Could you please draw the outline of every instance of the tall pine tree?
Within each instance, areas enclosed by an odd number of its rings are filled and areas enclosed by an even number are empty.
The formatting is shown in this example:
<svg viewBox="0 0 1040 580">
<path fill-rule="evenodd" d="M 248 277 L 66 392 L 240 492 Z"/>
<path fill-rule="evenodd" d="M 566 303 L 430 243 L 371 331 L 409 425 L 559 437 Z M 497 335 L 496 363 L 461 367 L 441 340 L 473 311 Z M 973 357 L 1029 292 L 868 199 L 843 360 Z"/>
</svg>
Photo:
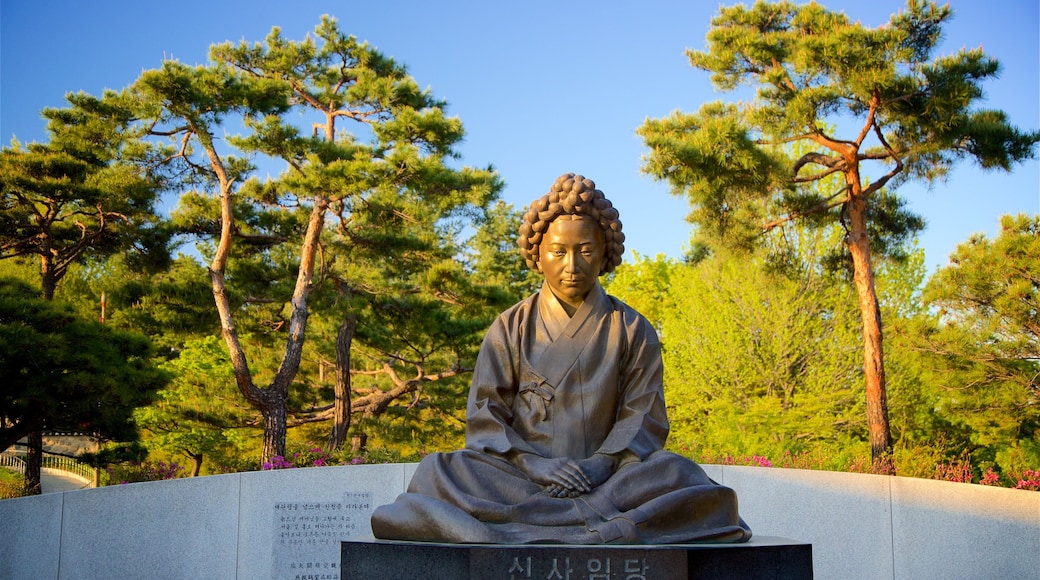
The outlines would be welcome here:
<svg viewBox="0 0 1040 580">
<path fill-rule="evenodd" d="M 423 223 L 449 222 L 486 206 L 502 187 L 492 170 L 452 167 L 463 132 L 461 122 L 444 114 L 444 103 L 420 88 L 399 63 L 340 31 L 334 19 L 324 17 L 312 35 L 300 42 L 285 40 L 276 27 L 263 43 L 214 45 L 209 66 L 191 67 L 172 61 L 144 74 L 129 90 L 136 102 L 141 126 L 155 136 L 169 139 L 170 163 L 180 168 L 186 184 L 179 205 L 182 222 L 212 241 L 209 270 L 216 308 L 240 392 L 264 417 L 263 461 L 284 453 L 290 388 L 300 369 L 312 291 L 323 282 L 330 260 L 351 261 L 353 253 L 329 254 L 333 237 L 350 247 L 369 245 L 389 259 L 402 259 L 392 227 L 409 221 L 417 210 L 435 217 Z M 235 325 L 242 306 L 286 305 L 287 320 L 276 310 L 272 324 L 284 337 L 281 361 L 265 387 L 257 384 Z M 244 157 L 280 160 L 286 168 L 277 178 L 250 179 L 254 168 Z M 222 124 L 242 123 L 244 134 L 224 140 Z M 354 301 L 344 300 L 343 320 L 349 320 Z M 356 281 L 340 280 L 349 294 L 358 287 Z M 255 282 L 239 290 L 234 286 L 238 280 Z"/>
<path fill-rule="evenodd" d="M 933 57 L 944 24 L 953 15 L 949 7 L 920 0 L 910 0 L 905 11 L 893 16 L 888 24 L 871 29 L 814 3 L 769 2 L 723 7 L 712 21 L 705 51 L 688 50 L 692 66 L 710 72 L 714 86 L 727 91 L 747 82 L 758 89 L 752 101 L 738 103 L 710 102 L 693 114 L 679 112 L 662 119 L 649 119 L 639 130 L 650 150 L 643 169 L 656 178 L 668 181 L 674 194 L 686 196 L 694 208 L 691 218 L 702 232 L 736 245 L 755 245 L 760 234 L 795 219 L 828 219 L 838 221 L 847 229 L 846 244 L 861 313 L 867 418 L 875 472 L 892 473 L 881 319 L 872 260 L 871 220 L 898 228 L 906 213 L 885 211 L 884 187 L 894 188 L 906 180 L 942 180 L 954 163 L 967 157 L 988 169 L 1010 170 L 1015 163 L 1033 156 L 1040 132 L 1021 132 L 1009 123 L 1004 112 L 975 108 L 982 96 L 981 84 L 998 73 L 998 63 L 978 49 L 963 50 L 953 55 Z M 803 186 L 839 174 L 844 182 L 837 191 L 822 193 Z M 791 143 L 803 143 L 813 149 L 796 158 L 789 154 Z"/>
</svg>

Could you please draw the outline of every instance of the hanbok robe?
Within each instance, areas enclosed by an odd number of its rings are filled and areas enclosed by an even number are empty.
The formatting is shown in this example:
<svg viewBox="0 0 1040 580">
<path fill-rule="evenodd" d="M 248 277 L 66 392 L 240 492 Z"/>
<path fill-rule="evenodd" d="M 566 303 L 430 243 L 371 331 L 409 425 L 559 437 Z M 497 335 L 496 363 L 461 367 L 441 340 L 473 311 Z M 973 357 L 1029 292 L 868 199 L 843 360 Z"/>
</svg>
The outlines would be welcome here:
<svg viewBox="0 0 1040 580">
<path fill-rule="evenodd" d="M 669 431 L 663 394 L 660 343 L 652 325 L 634 309 L 606 294 L 598 282 L 572 317 L 568 316 L 548 286 L 502 313 L 487 332 L 478 355 L 467 405 L 466 448 L 457 452 L 432 454 L 421 460 L 407 490 L 394 503 L 378 507 L 371 519 L 374 536 L 385 539 L 481 543 L 658 544 L 697 541 L 747 541 L 752 533 L 739 516 L 735 492 L 712 481 L 695 462 L 662 449 Z M 523 454 L 581 459 L 604 453 L 616 459 L 619 467 L 605 483 L 575 498 L 550 498 L 545 487 L 528 479 L 518 465 Z"/>
</svg>

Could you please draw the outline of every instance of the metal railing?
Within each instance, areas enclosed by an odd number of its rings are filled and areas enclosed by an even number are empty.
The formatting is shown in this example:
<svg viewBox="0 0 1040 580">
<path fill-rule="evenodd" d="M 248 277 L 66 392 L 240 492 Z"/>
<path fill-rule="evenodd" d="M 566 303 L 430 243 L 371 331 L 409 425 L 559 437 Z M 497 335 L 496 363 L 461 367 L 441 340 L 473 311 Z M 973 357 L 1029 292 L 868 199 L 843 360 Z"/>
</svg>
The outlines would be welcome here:
<svg viewBox="0 0 1040 580">
<path fill-rule="evenodd" d="M 94 477 L 95 471 L 93 467 L 84 464 L 73 458 L 50 454 L 45 452 L 42 461 L 42 468 L 47 469 L 58 470 L 82 480 L 90 487 L 94 487 Z"/>
<path fill-rule="evenodd" d="M 24 476 L 26 466 L 24 460 L 14 450 L 6 450 L 0 453 L 0 468 L 5 468 L 16 472 Z"/>
<path fill-rule="evenodd" d="M 42 468 L 60 471 L 84 482 L 89 487 L 95 487 L 95 469 L 71 457 L 44 452 L 42 459 Z M 0 467 L 9 469 L 24 475 L 26 466 L 25 458 L 26 452 L 15 449 L 9 449 L 0 453 Z"/>
</svg>

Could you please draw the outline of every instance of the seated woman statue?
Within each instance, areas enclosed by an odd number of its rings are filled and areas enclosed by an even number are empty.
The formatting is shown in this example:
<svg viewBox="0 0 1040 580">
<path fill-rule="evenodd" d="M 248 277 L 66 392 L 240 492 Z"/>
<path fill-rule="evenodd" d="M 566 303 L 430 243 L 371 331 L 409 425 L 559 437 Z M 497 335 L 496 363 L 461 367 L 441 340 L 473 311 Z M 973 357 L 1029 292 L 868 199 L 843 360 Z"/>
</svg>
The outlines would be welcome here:
<svg viewBox="0 0 1040 580">
<path fill-rule="evenodd" d="M 468 399 L 465 450 L 427 455 L 420 463 L 405 494 L 374 511 L 370 522 L 376 538 L 417 541 L 475 543 L 656 544 L 701 541 L 748 541 L 752 532 L 739 517 L 735 492 L 712 481 L 695 462 L 662 449 L 669 431 L 663 394 L 661 348 L 653 327 L 641 314 L 604 291 L 597 279 L 621 263 L 625 245 L 617 211 L 590 179 L 569 172 L 556 180 L 549 193 L 533 203 L 524 216 L 518 243 L 527 264 L 545 276 L 542 289 L 501 314 L 490 328 L 479 351 Z"/>
</svg>

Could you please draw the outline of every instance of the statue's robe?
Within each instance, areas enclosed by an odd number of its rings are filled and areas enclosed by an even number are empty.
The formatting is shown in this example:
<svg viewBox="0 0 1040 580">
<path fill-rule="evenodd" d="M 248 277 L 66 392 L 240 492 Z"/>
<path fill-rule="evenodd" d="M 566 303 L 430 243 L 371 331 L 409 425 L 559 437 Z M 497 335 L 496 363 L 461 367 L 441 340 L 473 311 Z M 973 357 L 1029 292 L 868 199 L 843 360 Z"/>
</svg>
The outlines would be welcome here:
<svg viewBox="0 0 1040 580">
<path fill-rule="evenodd" d="M 371 519 L 374 536 L 385 539 L 481 543 L 677 543 L 693 541 L 746 541 L 752 534 L 738 514 L 735 492 L 712 481 L 695 462 L 662 449 L 669 431 L 663 395 L 660 344 L 655 331 L 642 315 L 604 292 L 598 283 L 572 317 L 568 317 L 548 286 L 501 314 L 489 330 L 479 352 L 468 401 L 466 448 L 456 452 L 431 454 L 421 461 L 407 490 L 393 503 L 377 508 Z M 575 498 L 550 498 L 545 486 L 530 481 L 518 466 L 523 454 L 581 459 L 604 453 L 617 459 L 618 469 L 605 483 Z"/>
</svg>

